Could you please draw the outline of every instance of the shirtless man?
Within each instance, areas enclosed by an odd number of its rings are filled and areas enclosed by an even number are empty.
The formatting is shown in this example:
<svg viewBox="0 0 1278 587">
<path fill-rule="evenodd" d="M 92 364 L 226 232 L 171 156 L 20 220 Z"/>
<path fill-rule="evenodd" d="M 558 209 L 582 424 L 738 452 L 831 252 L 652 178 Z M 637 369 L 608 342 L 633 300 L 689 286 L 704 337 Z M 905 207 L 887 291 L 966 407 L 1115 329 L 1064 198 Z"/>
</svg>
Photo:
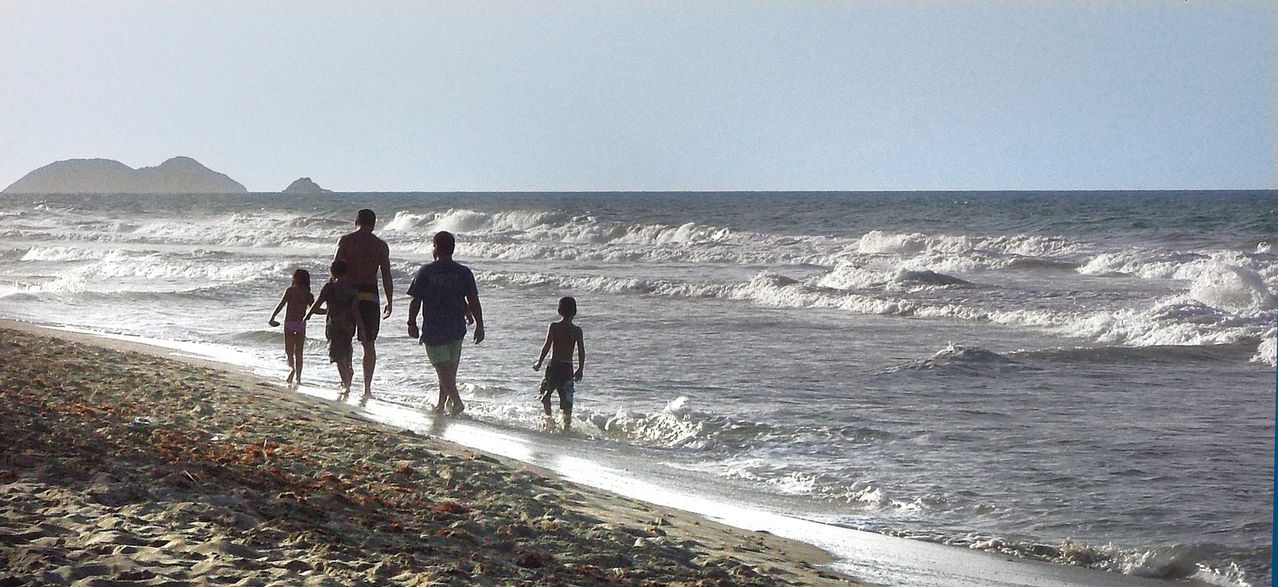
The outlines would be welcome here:
<svg viewBox="0 0 1278 587">
<path fill-rule="evenodd" d="M 381 320 L 391 316 L 393 287 L 389 261 L 389 251 L 387 243 L 372 233 L 377 218 L 371 209 L 360 209 L 356 217 L 357 230 L 344 236 L 339 240 L 335 260 L 344 260 L 347 265 L 347 277 L 359 292 L 359 309 L 362 320 L 361 339 L 363 350 L 364 399 L 371 397 L 371 385 L 376 363 L 375 341 L 378 335 Z M 385 296 L 384 311 L 379 314 L 377 276 L 379 269 Z"/>
</svg>

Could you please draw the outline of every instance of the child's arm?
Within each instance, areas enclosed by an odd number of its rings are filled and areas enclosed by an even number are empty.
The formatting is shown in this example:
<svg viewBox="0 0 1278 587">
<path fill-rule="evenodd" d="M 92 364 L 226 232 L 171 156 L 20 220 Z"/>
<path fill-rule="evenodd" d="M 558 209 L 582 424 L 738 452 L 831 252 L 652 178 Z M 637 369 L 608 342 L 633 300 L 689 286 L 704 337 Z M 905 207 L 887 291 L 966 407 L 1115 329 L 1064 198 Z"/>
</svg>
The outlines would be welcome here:
<svg viewBox="0 0 1278 587">
<path fill-rule="evenodd" d="M 541 350 L 540 355 L 533 367 L 534 370 L 540 370 L 545 357 L 551 348 L 553 339 L 553 325 L 548 329 L 544 345 Z"/>
<path fill-rule="evenodd" d="M 326 291 L 321 289 L 321 293 L 311 306 L 310 309 L 303 320 L 308 322 L 312 315 L 317 314 L 324 314 L 327 312 L 319 307 L 326 302 Z"/>
<path fill-rule="evenodd" d="M 273 327 L 278 327 L 279 323 L 276 319 L 279 313 L 285 306 L 288 299 L 288 292 L 286 291 L 268 321 L 268 324 Z"/>
<path fill-rule="evenodd" d="M 576 344 L 578 355 L 578 367 L 574 376 L 575 380 L 580 381 L 583 377 L 586 355 L 584 345 L 584 335 L 582 329 L 576 327 Z"/>
</svg>

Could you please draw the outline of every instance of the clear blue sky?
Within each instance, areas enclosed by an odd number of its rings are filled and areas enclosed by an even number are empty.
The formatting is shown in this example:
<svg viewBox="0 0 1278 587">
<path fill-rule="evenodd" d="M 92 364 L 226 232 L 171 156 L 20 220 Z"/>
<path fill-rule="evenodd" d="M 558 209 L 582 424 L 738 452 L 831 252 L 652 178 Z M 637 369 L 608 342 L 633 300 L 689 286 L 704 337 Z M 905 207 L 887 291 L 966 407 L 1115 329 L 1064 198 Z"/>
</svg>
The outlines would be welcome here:
<svg viewBox="0 0 1278 587">
<path fill-rule="evenodd" d="M 1278 188 L 1278 2 L 1197 0 L 1060 2 L 1020 1 L 592 2 L 112 1 L 3 0 L 0 4 L 0 189 L 35 168 L 60 159 L 103 156 L 138 168 L 185 154 L 240 181 L 253 191 L 277 191 L 302 175 L 335 190 L 789 190 Z"/>
</svg>

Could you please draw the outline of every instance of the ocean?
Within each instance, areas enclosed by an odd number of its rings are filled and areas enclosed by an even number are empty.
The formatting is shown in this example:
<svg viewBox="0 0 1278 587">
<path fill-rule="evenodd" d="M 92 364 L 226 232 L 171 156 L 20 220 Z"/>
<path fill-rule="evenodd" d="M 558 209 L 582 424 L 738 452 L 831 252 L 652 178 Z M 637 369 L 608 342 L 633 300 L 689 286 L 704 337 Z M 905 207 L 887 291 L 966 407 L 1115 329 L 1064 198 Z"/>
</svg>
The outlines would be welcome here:
<svg viewBox="0 0 1278 587">
<path fill-rule="evenodd" d="M 0 196 L 0 317 L 155 340 L 199 350 L 282 380 L 285 368 L 280 331 L 266 325 L 295 268 L 307 268 L 318 294 L 338 237 L 352 229 L 357 208 L 377 211 L 377 233 L 390 244 L 396 313 L 382 325 L 374 401 L 428 411 L 437 389 L 422 349 L 405 335 L 408 279 L 430 258 L 432 233 L 446 229 L 458 234 L 457 260 L 475 270 L 486 318 L 487 341 L 465 347 L 459 377 L 467 421 L 494 429 L 543 436 L 534 362 L 560 296 L 576 296 L 589 360 L 577 392 L 576 436 L 567 438 L 576 457 L 599 462 L 643 462 L 666 471 L 662 480 L 820 524 L 1131 575 L 1226 585 L 1271 585 L 1275 409 L 1275 298 L 1278 286 L 1278 192 L 747 193 L 378 193 L 131 196 Z M 322 324 L 311 324 L 305 382 L 333 391 L 338 376 L 325 357 Z"/>
</svg>

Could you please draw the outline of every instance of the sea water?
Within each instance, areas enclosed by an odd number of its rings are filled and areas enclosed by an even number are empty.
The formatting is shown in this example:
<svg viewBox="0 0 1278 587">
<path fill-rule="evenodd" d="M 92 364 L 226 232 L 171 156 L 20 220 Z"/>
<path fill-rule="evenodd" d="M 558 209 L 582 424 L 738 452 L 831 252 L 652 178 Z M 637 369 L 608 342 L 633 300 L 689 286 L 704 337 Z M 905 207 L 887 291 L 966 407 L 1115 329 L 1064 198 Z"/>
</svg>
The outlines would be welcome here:
<svg viewBox="0 0 1278 587">
<path fill-rule="evenodd" d="M 395 312 L 381 327 L 376 398 L 416 409 L 429 409 L 438 389 L 421 347 L 406 337 L 407 284 L 415 269 L 431 259 L 431 234 L 445 229 L 458 234 L 457 259 L 476 271 L 488 340 L 465 347 L 460 376 L 469 419 L 510 429 L 537 430 L 544 425 L 534 394 L 541 375 L 531 369 L 560 296 L 577 297 L 588 357 L 575 414 L 580 456 L 621 454 L 656 462 L 695 485 L 805 519 L 897 536 L 1136 575 L 1234 585 L 1269 585 L 1272 533 L 1275 390 L 1275 294 L 1278 284 L 1278 192 L 955 193 L 646 193 L 0 196 L 0 316 L 232 351 L 238 362 L 274 377 L 285 373 L 280 331 L 265 324 L 296 268 L 307 268 L 318 293 L 339 236 L 353 229 L 354 210 L 368 206 L 380 216 L 376 232 L 390 244 Z M 325 359 L 321 325 L 311 324 L 305 380 L 333 388 L 338 376 Z"/>
</svg>

